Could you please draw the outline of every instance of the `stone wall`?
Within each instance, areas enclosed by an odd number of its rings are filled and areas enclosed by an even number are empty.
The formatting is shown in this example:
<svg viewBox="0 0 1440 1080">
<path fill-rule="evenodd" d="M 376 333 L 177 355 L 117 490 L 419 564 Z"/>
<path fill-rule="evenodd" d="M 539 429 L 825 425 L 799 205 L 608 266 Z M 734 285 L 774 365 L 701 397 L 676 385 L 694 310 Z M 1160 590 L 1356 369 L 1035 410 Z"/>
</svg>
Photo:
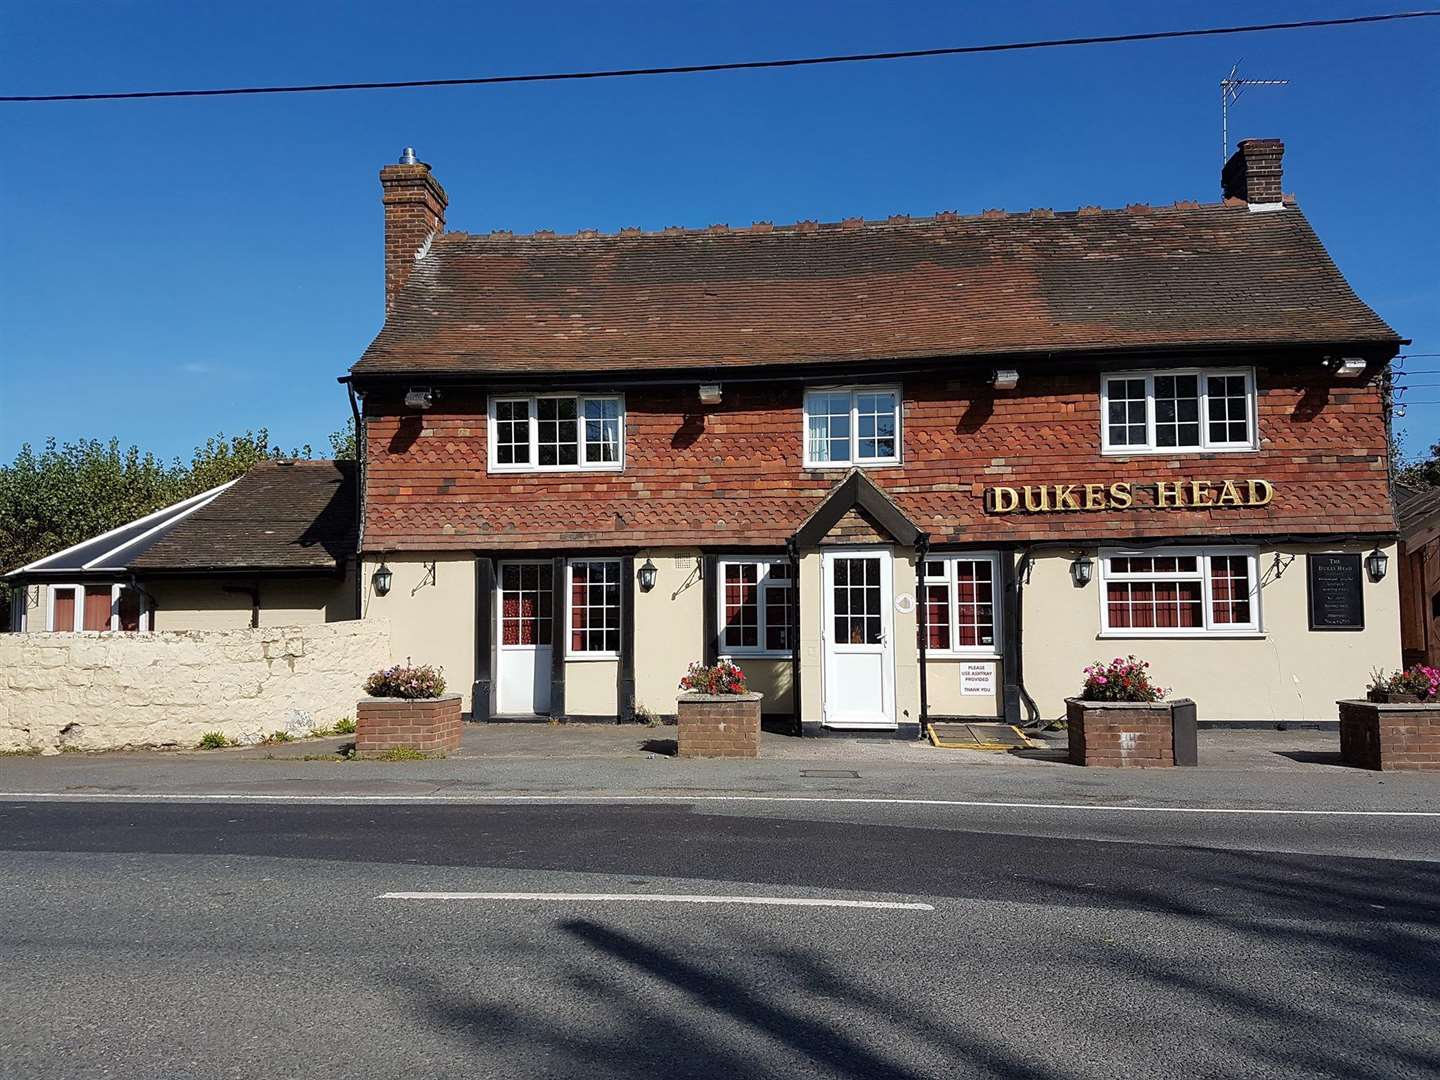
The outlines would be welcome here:
<svg viewBox="0 0 1440 1080">
<path fill-rule="evenodd" d="M 205 732 L 220 731 L 233 740 L 250 742 L 280 729 L 297 734 L 353 716 L 365 676 L 389 663 L 389 626 L 383 619 L 285 627 L 146 633 L 36 633 L 0 635 L 0 750 L 112 749 L 126 747 L 194 747 Z"/>
</svg>

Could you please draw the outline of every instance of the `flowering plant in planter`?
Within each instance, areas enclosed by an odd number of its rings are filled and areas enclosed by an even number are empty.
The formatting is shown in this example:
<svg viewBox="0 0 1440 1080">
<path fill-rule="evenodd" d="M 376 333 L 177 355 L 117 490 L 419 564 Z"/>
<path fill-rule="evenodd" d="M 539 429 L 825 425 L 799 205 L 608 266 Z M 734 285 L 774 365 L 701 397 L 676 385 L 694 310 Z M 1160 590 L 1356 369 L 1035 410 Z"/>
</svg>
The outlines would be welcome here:
<svg viewBox="0 0 1440 1080">
<path fill-rule="evenodd" d="M 686 675 L 681 678 L 679 688 L 689 692 L 713 695 L 739 695 L 748 693 L 744 672 L 727 658 L 712 666 L 707 666 L 700 662 L 692 662 Z"/>
<path fill-rule="evenodd" d="M 426 665 L 412 666 L 408 664 L 395 666 L 375 672 L 368 677 L 364 685 L 364 691 L 368 696 L 410 699 L 433 699 L 441 697 L 444 693 L 446 686 L 442 668 Z"/>
<path fill-rule="evenodd" d="M 1368 688 L 1371 698 L 1398 696 L 1412 696 L 1419 701 L 1428 701 L 1440 696 L 1440 669 L 1417 663 L 1406 670 L 1393 672 L 1387 676 L 1383 670 L 1373 670 Z"/>
<path fill-rule="evenodd" d="M 1153 683 L 1148 672 L 1150 664 L 1131 655 L 1124 658 L 1117 657 L 1108 663 L 1097 661 L 1084 669 L 1085 681 L 1080 696 L 1084 701 L 1159 702 L 1169 692 Z"/>
</svg>

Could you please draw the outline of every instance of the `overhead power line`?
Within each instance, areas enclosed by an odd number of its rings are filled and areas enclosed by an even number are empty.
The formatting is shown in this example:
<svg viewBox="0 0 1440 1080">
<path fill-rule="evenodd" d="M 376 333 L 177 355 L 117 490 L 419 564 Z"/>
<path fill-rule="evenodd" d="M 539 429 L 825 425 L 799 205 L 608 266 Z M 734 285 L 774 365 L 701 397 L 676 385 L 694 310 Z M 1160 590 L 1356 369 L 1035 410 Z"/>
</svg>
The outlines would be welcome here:
<svg viewBox="0 0 1440 1080">
<path fill-rule="evenodd" d="M 0 96 L 0 103 L 21 103 L 210 97 L 509 84 L 672 75 L 770 69 L 1005 52 L 1051 48 L 1141 42 L 1380 23 L 1440 16 L 1440 9 L 1363 16 L 1056 39 L 872 53 L 643 68 L 506 75 L 457 78 L 194 89 Z"/>
</svg>

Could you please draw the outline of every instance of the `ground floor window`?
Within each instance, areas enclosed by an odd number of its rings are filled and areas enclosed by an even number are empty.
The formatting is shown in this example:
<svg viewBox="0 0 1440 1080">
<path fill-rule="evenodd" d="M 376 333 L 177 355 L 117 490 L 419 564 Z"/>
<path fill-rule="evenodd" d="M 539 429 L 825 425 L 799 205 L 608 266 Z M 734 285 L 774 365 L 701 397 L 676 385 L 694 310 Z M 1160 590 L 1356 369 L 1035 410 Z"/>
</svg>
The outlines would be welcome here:
<svg viewBox="0 0 1440 1080">
<path fill-rule="evenodd" d="M 722 559 L 718 564 L 720 583 L 719 625 L 720 652 L 733 655 L 771 655 L 788 656 L 793 651 L 796 636 L 792 618 L 794 583 L 789 562 L 778 558 Z"/>
<path fill-rule="evenodd" d="M 617 559 L 572 560 L 568 565 L 570 606 L 569 617 L 569 655 L 587 658 L 616 658 L 620 651 L 621 585 L 621 562 Z"/>
<path fill-rule="evenodd" d="M 150 629 L 150 614 L 143 595 L 136 587 L 117 583 L 55 584 L 48 587 L 46 630 L 54 632 L 107 631 L 137 632 Z"/>
<path fill-rule="evenodd" d="M 551 563 L 524 562 L 501 564 L 501 644 L 505 646 L 549 646 L 551 642 L 552 570 Z"/>
<path fill-rule="evenodd" d="M 1256 553 L 1252 550 L 1233 548 L 1174 548 L 1135 552 L 1101 552 L 1102 632 L 1116 636 L 1184 636 L 1217 635 L 1259 631 L 1259 594 Z"/>
<path fill-rule="evenodd" d="M 999 556 L 993 553 L 955 555 L 930 555 L 923 563 L 920 591 L 924 610 L 923 636 L 927 652 L 990 656 L 997 654 L 999 618 L 995 600 L 995 589 L 998 578 Z"/>
</svg>

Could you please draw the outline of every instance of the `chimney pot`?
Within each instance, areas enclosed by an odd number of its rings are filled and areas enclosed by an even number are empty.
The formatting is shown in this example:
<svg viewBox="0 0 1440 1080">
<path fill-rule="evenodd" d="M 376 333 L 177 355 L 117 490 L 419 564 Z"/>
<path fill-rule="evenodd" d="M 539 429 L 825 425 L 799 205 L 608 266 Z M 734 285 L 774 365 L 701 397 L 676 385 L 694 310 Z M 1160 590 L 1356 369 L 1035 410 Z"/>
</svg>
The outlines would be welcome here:
<svg viewBox="0 0 1440 1080">
<path fill-rule="evenodd" d="M 398 163 L 405 165 L 413 165 L 417 163 L 415 152 L 413 147 L 407 146 L 403 150 Z"/>
<path fill-rule="evenodd" d="M 1278 139 L 1246 139 L 1239 142 L 1235 151 L 1222 170 L 1222 193 L 1224 197 L 1242 199 L 1252 207 L 1270 207 L 1282 205 L 1283 163 L 1284 143 Z"/>
</svg>

